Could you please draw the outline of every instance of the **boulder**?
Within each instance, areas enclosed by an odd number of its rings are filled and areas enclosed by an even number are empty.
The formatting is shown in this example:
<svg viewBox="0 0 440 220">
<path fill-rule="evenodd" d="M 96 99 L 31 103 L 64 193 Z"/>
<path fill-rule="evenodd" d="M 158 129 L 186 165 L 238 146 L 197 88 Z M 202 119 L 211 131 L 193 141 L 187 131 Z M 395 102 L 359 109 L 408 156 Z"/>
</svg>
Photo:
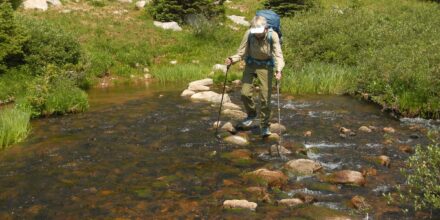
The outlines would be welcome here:
<svg viewBox="0 0 440 220">
<path fill-rule="evenodd" d="M 192 85 L 188 87 L 188 90 L 195 91 L 195 92 L 200 91 L 208 91 L 211 89 L 207 86 L 199 85 Z"/>
<path fill-rule="evenodd" d="M 245 119 L 247 116 L 247 114 L 239 110 L 236 110 L 226 109 L 222 111 L 222 114 L 226 116 L 230 117 L 234 119 L 241 120 Z"/>
<path fill-rule="evenodd" d="M 249 141 L 245 138 L 237 135 L 231 135 L 233 136 L 229 136 L 225 138 L 224 137 L 224 141 L 235 145 L 241 146 L 245 146 L 249 145 Z"/>
<path fill-rule="evenodd" d="M 141 1 L 136 2 L 135 6 L 137 10 L 138 9 L 140 10 L 142 9 L 148 4 L 152 1 L 150 0 L 147 1 L 143 0 Z"/>
<path fill-rule="evenodd" d="M 280 187 L 284 186 L 287 182 L 288 178 L 285 174 L 280 171 L 271 171 L 264 168 L 253 171 L 246 174 L 247 179 L 248 178 L 255 178 L 259 180 L 261 180 L 268 184 L 268 186 L 273 187 Z"/>
<path fill-rule="evenodd" d="M 296 198 L 291 198 L 289 199 L 283 199 L 278 201 L 278 204 L 283 205 L 285 205 L 291 207 L 297 206 L 305 203 L 300 199 Z"/>
<path fill-rule="evenodd" d="M 275 133 L 271 133 L 269 136 L 265 137 L 266 140 L 275 141 L 279 141 L 280 139 L 280 138 L 279 134 Z"/>
<path fill-rule="evenodd" d="M 232 81 L 232 83 L 234 86 L 238 86 L 241 85 L 241 80 L 237 79 L 237 80 Z"/>
<path fill-rule="evenodd" d="M 223 207 L 226 209 L 236 209 L 234 208 L 248 209 L 254 211 L 255 211 L 258 205 L 256 203 L 247 201 L 248 200 L 226 200 L 225 202 L 224 200 Z"/>
<path fill-rule="evenodd" d="M 123 3 L 132 3 L 132 0 L 118 0 L 118 2 Z"/>
<path fill-rule="evenodd" d="M 286 127 L 284 125 L 276 123 L 272 123 L 274 124 L 270 124 L 270 131 L 274 133 L 280 133 L 280 130 L 283 134 L 286 130 Z"/>
<path fill-rule="evenodd" d="M 312 160 L 308 159 L 295 159 L 297 160 L 292 160 L 286 163 L 284 166 L 285 169 L 294 174 L 301 175 L 310 175 L 317 171 L 321 170 L 322 166 L 318 163 Z"/>
<path fill-rule="evenodd" d="M 215 64 L 212 69 L 212 71 L 217 72 L 221 72 L 225 74 L 227 71 L 227 66 L 223 64 Z"/>
<path fill-rule="evenodd" d="M 303 133 L 304 137 L 311 137 L 312 135 L 312 131 L 306 131 Z"/>
<path fill-rule="evenodd" d="M 61 6 L 62 6 L 62 4 L 60 0 L 46 0 L 47 3 L 51 5 L 56 7 Z"/>
<path fill-rule="evenodd" d="M 189 89 L 185 90 L 184 90 L 181 95 L 183 97 L 190 97 L 195 94 L 195 92 L 191 90 L 187 90 Z"/>
<path fill-rule="evenodd" d="M 48 9 L 48 5 L 46 1 L 47 0 L 25 0 L 23 4 L 23 6 L 25 10 L 35 9 L 45 11 Z"/>
<path fill-rule="evenodd" d="M 366 126 L 361 126 L 358 130 L 362 132 L 369 133 L 373 132 L 371 131 L 373 130 Z"/>
<path fill-rule="evenodd" d="M 278 150 L 281 155 L 290 155 L 292 152 L 284 147 L 282 146 L 277 145 L 279 144 L 275 144 L 271 146 L 269 150 L 269 154 L 272 156 L 278 156 Z"/>
<path fill-rule="evenodd" d="M 224 103 L 223 105 L 223 109 L 237 110 L 241 110 L 241 107 L 231 102 L 227 103 Z"/>
<path fill-rule="evenodd" d="M 349 170 L 341 170 L 343 171 L 338 171 L 331 174 L 325 177 L 325 181 L 332 183 L 341 184 L 350 184 L 362 186 L 365 185 L 366 181 L 364 177 L 361 172 Z"/>
<path fill-rule="evenodd" d="M 195 94 L 191 96 L 191 99 L 195 101 L 202 101 L 207 102 L 216 103 L 220 104 L 222 96 L 221 94 L 216 93 L 212 91 L 206 91 L 202 92 L 196 93 Z M 229 94 L 224 94 L 223 103 L 226 103 L 231 102 L 230 97 L 227 95 Z"/>
<path fill-rule="evenodd" d="M 208 86 L 213 85 L 213 79 L 209 78 L 208 78 L 204 79 L 191 82 L 187 85 L 190 87 L 191 86 L 197 85 Z"/>
<path fill-rule="evenodd" d="M 245 17 L 242 16 L 230 15 L 228 16 L 227 16 L 230 20 L 236 24 L 249 27 L 250 25 L 251 24 L 247 21 L 246 21 Z"/>
<path fill-rule="evenodd" d="M 167 30 L 180 31 L 182 31 L 182 29 L 178 24 L 177 22 L 164 22 L 154 21 L 154 25 L 157 27 Z"/>
</svg>

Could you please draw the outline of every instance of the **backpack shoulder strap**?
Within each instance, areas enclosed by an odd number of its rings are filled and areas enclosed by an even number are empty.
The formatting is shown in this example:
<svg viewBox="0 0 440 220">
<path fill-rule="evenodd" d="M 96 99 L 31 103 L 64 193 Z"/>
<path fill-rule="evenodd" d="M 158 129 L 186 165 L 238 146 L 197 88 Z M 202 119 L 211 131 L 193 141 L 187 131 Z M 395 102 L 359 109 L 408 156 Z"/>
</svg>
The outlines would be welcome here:
<svg viewBox="0 0 440 220">
<path fill-rule="evenodd" d="M 268 40 L 270 47 L 270 51 L 272 57 L 273 49 L 273 39 L 272 35 L 273 33 L 273 29 L 271 28 L 270 27 L 268 36 Z"/>
</svg>

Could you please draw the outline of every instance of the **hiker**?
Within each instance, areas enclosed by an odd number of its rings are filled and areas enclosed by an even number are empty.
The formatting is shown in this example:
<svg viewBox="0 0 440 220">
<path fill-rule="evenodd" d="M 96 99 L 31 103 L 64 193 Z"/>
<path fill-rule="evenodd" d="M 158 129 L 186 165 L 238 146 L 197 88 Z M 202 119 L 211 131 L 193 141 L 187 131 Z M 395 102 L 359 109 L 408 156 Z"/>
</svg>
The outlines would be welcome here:
<svg viewBox="0 0 440 220">
<path fill-rule="evenodd" d="M 269 122 L 271 114 L 271 103 L 270 103 L 272 88 L 272 80 L 275 72 L 276 80 L 280 80 L 282 76 L 282 71 L 285 64 L 281 48 L 279 34 L 268 27 L 266 18 L 262 16 L 255 16 L 251 23 L 251 28 L 245 34 L 236 54 L 227 58 L 224 63 L 229 66 L 244 59 L 246 64 L 242 79 L 242 84 L 241 97 L 248 117 L 240 123 L 241 126 L 248 127 L 252 124 L 257 115 L 255 101 L 253 98 L 253 82 L 254 78 L 258 78 L 260 85 L 260 122 L 261 133 L 262 137 L 266 137 L 270 135 Z"/>
</svg>

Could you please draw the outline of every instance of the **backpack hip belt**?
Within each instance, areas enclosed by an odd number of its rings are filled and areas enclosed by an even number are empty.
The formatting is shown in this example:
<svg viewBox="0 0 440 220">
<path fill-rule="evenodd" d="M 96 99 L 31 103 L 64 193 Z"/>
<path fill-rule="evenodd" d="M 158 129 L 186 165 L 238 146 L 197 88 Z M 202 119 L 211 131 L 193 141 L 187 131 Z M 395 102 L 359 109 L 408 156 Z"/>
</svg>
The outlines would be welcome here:
<svg viewBox="0 0 440 220">
<path fill-rule="evenodd" d="M 258 66 L 262 66 L 273 67 L 275 66 L 275 62 L 274 62 L 273 58 L 266 60 L 259 60 L 254 58 L 250 56 L 246 57 L 246 61 L 245 59 L 246 64 L 254 64 Z"/>
</svg>

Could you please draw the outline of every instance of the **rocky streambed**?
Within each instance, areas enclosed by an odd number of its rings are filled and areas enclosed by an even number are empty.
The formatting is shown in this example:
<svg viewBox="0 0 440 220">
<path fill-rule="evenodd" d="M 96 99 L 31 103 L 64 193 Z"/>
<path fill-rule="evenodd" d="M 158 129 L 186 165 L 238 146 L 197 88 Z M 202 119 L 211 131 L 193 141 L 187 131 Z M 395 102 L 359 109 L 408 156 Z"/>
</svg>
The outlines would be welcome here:
<svg viewBox="0 0 440 220">
<path fill-rule="evenodd" d="M 246 116 L 240 109 L 239 85 L 230 85 L 221 122 L 216 124 L 220 90 L 206 80 L 202 84 L 194 83 L 190 85 L 167 85 L 151 84 L 146 87 L 121 87 L 91 90 L 90 95 L 91 111 L 82 114 L 34 120 L 32 134 L 26 142 L 0 153 L 0 219 L 29 218 L 57 219 L 108 218 L 134 219 L 139 218 L 253 219 L 257 218 L 274 219 L 288 218 L 311 219 L 410 219 L 418 217 L 415 213 L 403 214 L 398 207 L 388 205 L 382 194 L 394 191 L 395 185 L 404 181 L 399 172 L 405 159 L 413 152 L 416 145 L 428 143 L 425 125 L 414 120 L 398 121 L 381 112 L 377 107 L 345 96 L 309 96 L 303 97 L 281 96 L 281 126 L 273 116 L 273 137 L 262 139 L 257 126 L 238 132 L 233 125 Z M 220 126 L 222 140 L 217 140 L 214 134 L 216 126 Z M 283 141 L 280 149 L 275 148 L 280 129 Z M 278 158 L 278 149 L 284 155 Z"/>
</svg>

